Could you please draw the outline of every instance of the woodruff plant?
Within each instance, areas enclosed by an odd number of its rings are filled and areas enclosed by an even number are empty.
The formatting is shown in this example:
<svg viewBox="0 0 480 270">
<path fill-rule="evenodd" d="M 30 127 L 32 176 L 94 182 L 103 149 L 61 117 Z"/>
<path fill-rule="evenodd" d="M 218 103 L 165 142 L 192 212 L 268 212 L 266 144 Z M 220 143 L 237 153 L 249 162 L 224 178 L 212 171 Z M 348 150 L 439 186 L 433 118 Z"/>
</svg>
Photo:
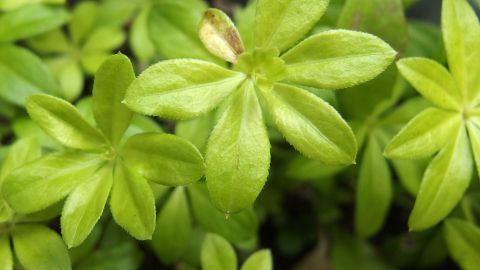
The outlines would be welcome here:
<svg viewBox="0 0 480 270">
<path fill-rule="evenodd" d="M 233 64 L 233 69 L 229 70 L 213 63 L 191 59 L 167 60 L 154 65 L 143 72 L 130 86 L 126 93 L 125 104 L 135 112 L 178 120 L 183 120 L 197 117 L 218 107 L 222 115 L 210 136 L 206 151 L 206 180 L 212 201 L 218 208 L 226 213 L 238 212 L 251 205 L 259 194 L 267 178 L 270 164 L 270 145 L 264 122 L 263 111 L 267 110 L 286 140 L 303 154 L 326 164 L 350 164 L 354 162 L 357 148 L 354 136 L 350 128 L 332 106 L 302 88 L 337 89 L 353 86 L 373 78 L 383 71 L 395 58 L 396 52 L 382 40 L 369 34 L 344 30 L 331 30 L 304 38 L 324 13 L 328 4 L 328 0 L 301 0 L 292 5 L 286 0 L 261 0 L 257 3 L 255 20 L 253 50 L 245 52 L 241 37 L 231 20 L 221 10 L 213 9 L 206 11 L 200 26 L 199 36 L 206 48 L 213 54 Z"/>
<path fill-rule="evenodd" d="M 151 239 L 155 226 L 155 200 L 148 180 L 169 185 L 177 185 L 186 184 L 197 180 L 203 175 L 204 165 L 202 156 L 193 144 L 182 138 L 167 134 L 145 133 L 123 138 L 124 132 L 128 128 L 132 114 L 121 102 L 127 87 L 135 77 L 130 61 L 123 55 L 119 54 L 109 58 L 100 68 L 96 74 L 93 92 L 93 112 L 98 129 L 90 125 L 72 105 L 60 99 L 42 94 L 33 95 L 28 98 L 26 106 L 30 116 L 46 133 L 67 148 L 63 151 L 55 152 L 26 165 L 8 175 L 3 184 L 3 195 L 8 202 L 18 213 L 25 214 L 39 211 L 66 198 L 61 217 L 61 226 L 63 238 L 69 247 L 77 246 L 85 240 L 102 214 L 106 201 L 110 196 L 110 209 L 116 222 L 138 240 Z"/>
<path fill-rule="evenodd" d="M 18 259 L 22 266 L 28 269 L 71 269 L 70 259 L 66 247 L 64 243 L 57 233 L 42 223 L 47 221 L 54 217 L 59 211 L 58 205 L 51 207 L 39 212 L 28 215 L 24 215 L 14 212 L 0 194 L 0 265 L 1 269 L 14 269 L 14 257 Z M 42 149 L 34 137 L 17 141 L 9 150 L 0 171 L 0 187 L 7 176 L 14 170 L 40 157 Z M 40 245 L 31 243 L 42 243 Z M 9 243 L 13 241 L 13 246 Z"/>
<path fill-rule="evenodd" d="M 480 28 L 478 19 L 466 0 L 444 0 L 442 14 L 442 29 L 450 72 L 437 62 L 423 58 L 409 58 L 400 60 L 397 64 L 400 72 L 416 89 L 423 96 L 431 102 L 434 106 L 423 111 L 408 123 L 392 140 L 387 146 L 385 152 L 387 156 L 393 159 L 416 159 L 428 157 L 438 152 L 429 165 L 424 175 L 409 222 L 410 229 L 419 230 L 428 228 L 436 224 L 448 215 L 462 197 L 470 182 L 474 165 L 474 158 L 480 170 L 480 78 L 479 74 L 480 70 Z"/>
</svg>

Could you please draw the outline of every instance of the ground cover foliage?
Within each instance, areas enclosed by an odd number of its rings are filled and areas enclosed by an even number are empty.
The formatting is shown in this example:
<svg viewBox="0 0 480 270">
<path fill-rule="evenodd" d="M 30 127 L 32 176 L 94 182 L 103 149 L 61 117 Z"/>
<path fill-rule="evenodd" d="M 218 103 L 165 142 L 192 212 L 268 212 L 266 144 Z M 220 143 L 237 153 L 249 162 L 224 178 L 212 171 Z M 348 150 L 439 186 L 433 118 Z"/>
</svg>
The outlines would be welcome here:
<svg viewBox="0 0 480 270">
<path fill-rule="evenodd" d="M 0 0 L 0 269 L 197 269 L 212 270 L 329 269 L 480 269 L 480 27 L 477 14 L 479 1 L 455 0 L 432 1 L 398 0 L 297 0 L 207 1 L 199 0 L 112 0 L 86 1 L 43 0 Z M 430 6 L 440 20 L 439 24 L 410 17 L 418 6 Z"/>
</svg>

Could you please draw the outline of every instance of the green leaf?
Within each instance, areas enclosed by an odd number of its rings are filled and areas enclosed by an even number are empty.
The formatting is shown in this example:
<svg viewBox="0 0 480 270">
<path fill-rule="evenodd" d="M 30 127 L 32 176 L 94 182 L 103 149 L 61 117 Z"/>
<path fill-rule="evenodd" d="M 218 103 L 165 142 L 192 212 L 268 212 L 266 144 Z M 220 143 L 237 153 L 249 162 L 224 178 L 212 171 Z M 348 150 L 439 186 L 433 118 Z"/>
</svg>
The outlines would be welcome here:
<svg viewBox="0 0 480 270">
<path fill-rule="evenodd" d="M 131 137 L 126 143 L 122 152 L 125 159 L 129 166 L 134 167 L 139 172 L 141 176 L 149 180 L 160 184 L 172 186 L 186 185 L 191 183 L 200 179 L 204 171 L 204 165 L 202 156 L 196 147 L 188 141 L 180 137 L 169 134 L 149 133 L 143 133 Z"/>
<path fill-rule="evenodd" d="M 293 46 L 307 34 L 320 19 L 326 10 L 328 4 L 328 0 L 302 0 L 298 1 L 286 0 L 259 0 L 257 5 L 254 34 L 254 41 L 255 47 L 266 48 L 276 48 L 281 52 Z"/>
<path fill-rule="evenodd" d="M 131 124 L 125 133 L 123 140 L 127 141 L 128 139 L 134 135 L 146 132 L 150 132 L 163 133 L 164 131 L 162 127 L 154 119 L 137 114 L 134 114 L 132 120 L 131 119 Z"/>
<path fill-rule="evenodd" d="M 478 59 L 480 56 L 480 28 L 478 19 L 474 11 L 466 0 L 444 0 L 442 8 L 442 30 L 444 42 L 446 50 L 449 67 L 459 89 L 464 102 L 469 102 L 475 100 L 479 93 L 480 87 L 480 77 L 477 75 L 480 70 L 480 65 Z"/>
<path fill-rule="evenodd" d="M 0 269 L 5 270 L 13 270 L 13 263 L 14 263 L 11 249 L 10 244 L 10 239 L 8 234 L 0 234 Z"/>
<path fill-rule="evenodd" d="M 65 202 L 61 218 L 61 228 L 63 237 L 66 243 L 69 248 L 77 246 L 81 244 L 86 239 L 101 216 L 108 198 L 112 184 L 113 172 L 111 166 L 105 165 L 97 171 L 82 183 L 77 186 L 70 194 Z"/>
<path fill-rule="evenodd" d="M 83 72 L 80 66 L 77 61 L 69 56 L 59 57 L 46 60 L 46 63 L 59 83 L 60 84 L 61 96 L 65 98 L 68 101 L 72 101 L 78 98 L 81 94 L 83 90 L 84 82 L 84 77 Z"/>
<path fill-rule="evenodd" d="M 46 93 L 55 95 L 59 93 L 58 86 L 46 67 L 39 58 L 27 50 L 16 46 L 8 45 L 0 45 L 0 97 L 15 104 L 23 106 L 27 97 L 32 94 L 37 93 Z"/>
<path fill-rule="evenodd" d="M 95 26 L 96 21 L 98 12 L 98 3 L 91 1 L 84 1 L 75 6 L 75 8 L 73 11 L 72 17 L 68 25 L 68 29 L 71 36 L 75 44 L 79 45 L 84 42 L 84 39 L 90 34 L 92 30 Z"/>
<path fill-rule="evenodd" d="M 155 53 L 155 48 L 148 34 L 148 17 L 151 10 L 151 5 L 145 5 L 140 12 L 136 17 L 132 23 L 130 31 L 129 40 L 130 47 L 137 58 L 143 63 L 147 63 L 154 57 Z"/>
<path fill-rule="evenodd" d="M 0 10 L 4 10 L 6 11 L 10 10 L 14 10 L 23 6 L 28 5 L 39 3 L 50 4 L 54 5 L 55 4 L 64 4 L 66 0 L 0 0 Z"/>
<path fill-rule="evenodd" d="M 237 258 L 232 246 L 223 238 L 221 236 L 214 234 L 207 234 L 202 245 L 201 256 L 201 261 L 202 269 L 215 270 L 237 270 Z"/>
<path fill-rule="evenodd" d="M 480 229 L 470 222 L 458 219 L 449 219 L 445 222 L 444 229 L 444 233 L 449 251 L 454 260 L 465 270 L 473 270 L 477 269 L 480 262 Z"/>
<path fill-rule="evenodd" d="M 209 139 L 206 155 L 206 174 L 207 184 L 213 204 L 225 213 L 233 213 L 238 212 L 252 205 L 262 189 L 266 181 L 270 162 L 270 145 L 267 132 L 263 122 L 262 111 L 254 90 L 253 82 L 247 80 L 233 97 L 228 107 L 214 129 Z"/>
<path fill-rule="evenodd" d="M 478 174 L 479 176 L 480 174 L 480 128 L 475 124 L 471 122 L 468 122 L 467 125 L 468 134 L 469 134 L 470 143 L 474 158 Z"/>
<path fill-rule="evenodd" d="M 205 152 L 209 135 L 215 124 L 215 112 L 213 111 L 196 118 L 184 121 L 178 122 L 175 128 L 175 134 L 190 141 L 203 153 Z"/>
<path fill-rule="evenodd" d="M 113 186 L 110 199 L 110 207 L 113 217 L 118 224 L 134 237 L 139 240 L 146 240 L 151 238 L 155 228 L 155 200 L 151 189 L 147 181 L 137 173 L 121 162 L 115 166 Z"/>
<path fill-rule="evenodd" d="M 306 156 L 326 164 L 336 165 L 353 163 L 355 159 L 357 148 L 355 138 L 351 129 L 334 108 L 324 101 L 316 96 L 304 90 L 291 86 L 283 84 L 275 84 L 271 92 L 264 92 L 268 105 L 269 110 L 277 126 L 289 143 Z"/>
<path fill-rule="evenodd" d="M 149 35 L 155 46 L 162 56 L 168 59 L 177 58 L 192 58 L 215 62 L 221 65 L 222 61 L 208 52 L 199 39 L 197 31 L 204 11 L 207 7 L 204 1 L 198 0 L 179 1 L 175 0 L 163 0 L 158 2 L 153 6 L 148 19 L 148 23 Z"/>
<path fill-rule="evenodd" d="M 109 52 L 105 51 L 85 51 L 81 56 L 80 61 L 84 71 L 88 74 L 90 75 L 94 75 L 103 62 L 106 61 L 111 54 Z"/>
<path fill-rule="evenodd" d="M 420 94 L 437 106 L 449 110 L 460 110 L 462 99 L 461 94 L 458 90 L 455 82 L 448 70 L 436 62 L 425 58 L 408 58 L 397 61 L 397 66 L 402 75 L 413 85 Z"/>
<path fill-rule="evenodd" d="M 382 39 L 399 52 L 403 52 L 409 40 L 409 34 L 407 26 L 407 21 L 401 0 L 346 0 L 342 7 L 335 27 L 341 29 L 347 29 L 370 33 Z M 379 16 L 379 14 L 388 14 L 388 16 Z M 328 6 L 330 10 L 332 5 Z"/>
<path fill-rule="evenodd" d="M 9 149 L 3 161 L 3 165 L 0 169 L 0 189 L 1 189 L 4 179 L 14 170 L 31 161 L 35 160 L 41 156 L 41 147 L 37 141 L 34 137 L 30 137 L 25 139 L 21 139 L 14 143 Z M 13 211 L 4 200 L 2 195 L 0 193 L 0 223 L 10 220 L 13 217 L 14 213 Z"/>
<path fill-rule="evenodd" d="M 204 13 L 199 29 L 199 35 L 200 39 L 209 52 L 231 63 L 236 63 L 238 56 L 244 52 L 245 50 L 242 40 L 239 33 L 231 19 L 225 13 L 218 9 L 210 8 Z"/>
<path fill-rule="evenodd" d="M 39 5 L 29 5 L 7 13 L 0 17 L 0 25 L 3 25 L 0 29 L 0 43 L 12 42 L 43 33 L 63 25 L 69 19 L 69 15 L 65 9 L 61 8 L 56 8 Z"/>
<path fill-rule="evenodd" d="M 461 120 L 458 114 L 434 108 L 428 108 L 414 118 L 394 137 L 386 147 L 385 152 L 386 156 L 392 159 L 419 159 L 428 157 L 440 150 L 450 138 L 451 130 L 458 126 Z"/>
<path fill-rule="evenodd" d="M 101 241 L 94 246 L 94 250 L 85 257 L 81 257 L 81 261 L 75 264 L 75 269 L 78 270 L 107 270 L 105 269 L 134 270 L 139 269 L 144 256 L 139 248 L 138 243 L 111 220 L 109 220 L 104 228 L 100 228 L 101 237 Z"/>
<path fill-rule="evenodd" d="M 411 230 L 420 230 L 428 228 L 434 225 L 446 217 L 457 204 L 462 197 L 470 182 L 472 176 L 473 164 L 473 159 L 468 141 L 468 134 L 462 125 L 455 134 L 451 134 L 455 137 L 432 161 L 429 165 L 424 175 L 414 207 L 409 219 L 409 226 Z"/>
<path fill-rule="evenodd" d="M 248 209 L 238 213 L 230 215 L 226 219 L 225 214 L 216 209 L 210 200 L 205 184 L 200 182 L 193 185 L 188 186 L 189 198 L 190 196 L 192 211 L 195 219 L 201 226 L 206 231 L 221 235 L 229 241 L 235 243 L 240 243 L 250 240 L 256 236 L 258 225 L 258 221 L 253 209 Z"/>
<path fill-rule="evenodd" d="M 426 57 L 434 59 L 441 63 L 445 61 L 445 55 L 444 48 L 442 40 L 441 31 L 437 25 L 430 22 L 422 21 L 410 21 L 408 24 L 408 31 L 410 40 L 407 46 L 404 56 L 413 57 Z"/>
<path fill-rule="evenodd" d="M 125 101 L 128 107 L 137 112 L 149 115 L 154 115 L 167 118 L 178 119 L 183 119 L 192 118 L 212 110 L 232 92 L 237 89 L 240 84 L 245 79 L 245 75 L 225 69 L 217 65 L 199 60 L 185 59 L 171 60 L 161 62 L 150 67 L 141 74 L 130 86 L 127 92 Z"/>
<path fill-rule="evenodd" d="M 28 39 L 27 42 L 30 48 L 32 48 L 36 52 L 43 54 L 53 54 L 68 53 L 71 46 L 65 34 L 60 27 L 40 35 L 38 35 Z"/>
<path fill-rule="evenodd" d="M 310 159 L 302 155 L 298 154 L 291 160 L 287 166 L 286 171 L 286 176 L 291 179 L 298 181 L 310 181 L 314 180 L 327 178 L 332 176 L 336 174 L 345 169 L 345 166 L 332 166 L 326 165 L 316 160 Z"/>
<path fill-rule="evenodd" d="M 38 142 L 33 136 L 29 138 L 21 139 L 14 143 L 10 148 L 6 156 L 3 161 L 3 164 L 0 171 L 0 186 L 1 186 L 5 178 L 14 170 L 23 165 L 40 157 L 41 155 L 41 150 L 40 146 Z"/>
<path fill-rule="evenodd" d="M 266 250 L 261 250 L 256 252 L 249 257 L 248 258 L 243 265 L 240 270 L 272 270 L 273 268 L 272 258 L 271 253 L 269 250 L 265 249 Z"/>
<path fill-rule="evenodd" d="M 126 37 L 125 33 L 121 29 L 102 27 L 94 30 L 89 36 L 82 48 L 82 52 L 94 52 L 109 51 L 114 49 L 118 47 L 125 41 Z"/>
<path fill-rule="evenodd" d="M 392 199 L 392 181 L 389 167 L 387 162 L 383 156 L 381 147 L 375 135 L 370 135 L 365 150 L 360 167 L 356 198 L 355 223 L 356 234 L 364 238 L 372 236 L 378 232 L 384 224 Z"/>
<path fill-rule="evenodd" d="M 422 177 L 425 169 L 424 162 L 407 160 L 392 160 L 392 164 L 400 181 L 403 186 L 411 195 L 416 196 L 419 190 Z"/>
<path fill-rule="evenodd" d="M 285 81 L 297 84 L 325 89 L 336 89 L 350 87 L 367 81 L 372 79 L 384 71 L 391 63 L 394 60 L 396 53 L 389 45 L 380 39 L 372 35 L 364 33 L 346 30 L 332 30 L 317 34 L 306 39 L 283 55 L 282 58 L 286 64 L 287 73 Z"/>
<path fill-rule="evenodd" d="M 66 247 L 61 238 L 52 230 L 42 225 L 19 225 L 12 233 L 13 243 L 16 255 L 23 267 L 27 269 L 49 270 L 56 269 L 62 270 L 67 269 L 71 269 L 70 261 Z"/>
<path fill-rule="evenodd" d="M 186 195 L 183 187 L 179 187 L 174 191 L 158 214 L 155 231 L 153 235 L 152 242 L 154 249 L 156 253 L 162 261 L 168 264 L 172 264 L 181 258 L 185 252 L 189 243 L 192 227 L 192 221 L 190 217 L 189 209 Z"/>
<path fill-rule="evenodd" d="M 243 7 L 237 7 L 234 11 L 234 17 L 238 30 L 243 41 L 245 47 L 247 51 L 252 51 L 254 46 L 254 34 L 252 30 L 255 26 L 256 6 L 256 0 L 252 0 L 248 2 L 247 6 Z"/>
<path fill-rule="evenodd" d="M 117 54 L 107 59 L 98 70 L 96 74 L 93 89 L 93 112 L 98 126 L 105 136 L 111 141 L 113 145 L 118 145 L 124 133 L 128 127 L 133 114 L 125 105 L 121 103 L 125 96 L 126 91 L 128 87 L 135 78 L 133 67 L 128 57 L 122 54 Z"/>
<path fill-rule="evenodd" d="M 120 27 L 124 26 L 128 22 L 129 22 L 134 13 L 141 4 L 149 4 L 146 2 L 135 0 L 103 0 L 99 6 L 98 14 L 96 22 L 96 25 L 103 27 Z"/>
<path fill-rule="evenodd" d="M 62 147 L 58 143 L 53 140 L 47 135 L 27 116 L 22 117 L 18 117 L 13 121 L 12 126 L 14 133 L 17 138 L 28 138 L 33 136 L 37 138 L 38 141 L 41 146 L 51 150 L 52 149 L 59 149 Z"/>
<path fill-rule="evenodd" d="M 81 183 L 89 179 L 92 174 L 100 167 L 102 161 L 97 155 L 67 152 L 60 152 L 45 156 L 14 171 L 4 180 L 2 191 L 4 197 L 12 208 L 21 213 L 32 213 L 43 209 L 61 200 Z"/>
<path fill-rule="evenodd" d="M 106 143 L 105 139 L 100 132 L 93 127 L 83 118 L 75 107 L 69 103 L 61 99 L 52 96 L 41 94 L 36 94 L 29 97 L 26 105 L 28 113 L 34 122 L 40 126 L 45 133 L 65 146 L 74 148 L 90 150 L 97 149 L 103 147 Z"/>
</svg>

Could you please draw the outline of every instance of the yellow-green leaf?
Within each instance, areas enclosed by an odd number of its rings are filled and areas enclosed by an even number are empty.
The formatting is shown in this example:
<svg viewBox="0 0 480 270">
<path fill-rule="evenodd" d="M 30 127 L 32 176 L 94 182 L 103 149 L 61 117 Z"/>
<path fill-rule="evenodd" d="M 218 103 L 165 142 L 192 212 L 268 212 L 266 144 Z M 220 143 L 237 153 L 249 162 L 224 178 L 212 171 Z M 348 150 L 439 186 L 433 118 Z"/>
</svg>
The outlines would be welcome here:
<svg viewBox="0 0 480 270">
<path fill-rule="evenodd" d="M 384 71 L 392 62 L 395 59 L 396 53 L 389 45 L 379 38 L 369 34 L 354 31 L 344 30 L 332 30 L 317 34 L 306 39 L 280 57 L 286 62 L 286 76 L 285 81 L 306 86 L 316 87 L 322 89 L 337 89 L 349 87 L 365 82 L 372 79 Z"/>
<path fill-rule="evenodd" d="M 208 144 L 206 155 L 206 174 L 207 184 L 213 203 L 222 211 L 228 213 L 235 213 L 251 206 L 264 186 L 268 173 L 270 161 L 270 142 L 263 121 L 262 111 L 252 82 L 247 80 L 232 98 L 229 105 L 211 134 Z"/>
<path fill-rule="evenodd" d="M 448 215 L 461 199 L 470 182 L 472 176 L 473 166 L 473 158 L 471 152 L 467 133 L 463 125 L 452 135 L 454 139 L 447 145 L 443 149 L 432 161 L 429 165 L 424 175 L 415 203 L 414 208 L 409 219 L 409 227 L 413 230 L 420 230 L 428 228 L 436 224 Z"/>
<path fill-rule="evenodd" d="M 337 165 L 354 163 L 357 149 L 355 138 L 353 132 L 347 124 L 333 107 L 318 97 L 302 89 L 292 86 L 278 83 L 274 85 L 273 89 L 263 93 L 266 98 L 269 110 L 276 125 L 287 140 L 291 144 L 299 151 L 308 157 L 319 161 L 326 164 Z"/>
</svg>

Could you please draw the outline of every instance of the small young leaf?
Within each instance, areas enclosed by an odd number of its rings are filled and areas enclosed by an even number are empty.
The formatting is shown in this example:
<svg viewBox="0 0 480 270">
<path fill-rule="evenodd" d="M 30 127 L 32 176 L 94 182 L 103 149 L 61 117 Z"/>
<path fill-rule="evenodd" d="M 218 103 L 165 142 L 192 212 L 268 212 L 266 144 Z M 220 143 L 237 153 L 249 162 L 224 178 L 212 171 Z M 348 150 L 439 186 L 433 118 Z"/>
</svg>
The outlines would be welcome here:
<svg viewBox="0 0 480 270">
<path fill-rule="evenodd" d="M 381 147 L 377 139 L 374 135 L 370 135 L 363 157 L 360 168 L 356 199 L 355 222 L 355 228 L 358 235 L 365 238 L 373 235 L 380 230 L 384 222 L 390 206 L 392 198 L 392 181 L 389 167 L 387 162 L 383 156 Z"/>
<path fill-rule="evenodd" d="M 37 93 L 46 93 L 58 96 L 59 92 L 58 86 L 47 68 L 36 55 L 25 49 L 11 45 L 0 45 L 0 97 L 15 104 L 23 106 L 27 97 L 32 94 Z"/>
<path fill-rule="evenodd" d="M 215 270 L 237 270 L 237 258 L 234 250 L 232 246 L 223 238 L 215 234 L 208 234 L 205 238 L 202 246 L 201 255 L 201 261 L 202 269 Z"/>
<path fill-rule="evenodd" d="M 155 200 L 151 189 L 147 181 L 134 171 L 127 167 L 121 162 L 115 166 L 113 186 L 110 199 L 110 206 L 113 217 L 118 224 L 134 237 L 140 240 L 146 240 L 151 238 L 155 228 Z"/>
<path fill-rule="evenodd" d="M 473 164 L 473 159 L 468 141 L 468 134 L 463 126 L 458 129 L 454 135 L 454 140 L 445 147 L 432 161 L 425 172 L 414 207 L 409 219 L 409 227 L 413 230 L 420 230 L 428 228 L 436 224 L 448 215 L 462 197 L 470 182 L 472 176 Z"/>
<path fill-rule="evenodd" d="M 444 233 L 449 251 L 454 260 L 465 270 L 476 270 L 480 264 L 480 229 L 471 223 L 460 219 L 449 219 L 445 222 L 444 229 Z"/>
<path fill-rule="evenodd" d="M 191 183 L 200 179 L 204 172 L 204 164 L 202 156 L 196 147 L 188 141 L 180 137 L 169 134 L 147 133 L 143 133 L 131 137 L 126 143 L 122 152 L 126 161 L 131 167 L 135 167 L 140 174 L 145 178 L 151 181 L 164 185 L 175 186 L 186 185 Z"/>
<path fill-rule="evenodd" d="M 105 165 L 96 171 L 92 176 L 73 190 L 65 202 L 61 218 L 61 225 L 62 235 L 66 243 L 69 248 L 77 246 L 81 244 L 86 239 L 101 216 L 110 192 L 112 184 L 113 171 L 111 166 Z"/>
<path fill-rule="evenodd" d="M 319 20 L 326 10 L 328 4 L 328 0 L 299 0 L 295 1 L 289 0 L 258 0 L 256 13 L 254 35 L 254 41 L 255 47 L 264 48 L 270 48 L 275 47 L 281 52 L 293 46 L 308 33 Z"/>
<path fill-rule="evenodd" d="M 45 156 L 14 171 L 6 178 L 3 184 L 2 192 L 5 199 L 13 209 L 20 213 L 32 213 L 43 209 L 61 200 L 75 188 L 79 184 L 87 180 L 101 165 L 102 161 L 97 155 L 65 152 L 60 152 Z"/>
<path fill-rule="evenodd" d="M 82 117 L 73 105 L 61 99 L 52 96 L 41 94 L 36 94 L 29 97 L 26 104 L 27 110 L 30 116 L 49 136 L 68 147 L 91 150 L 99 148 L 106 144 L 104 137 Z"/>
<path fill-rule="evenodd" d="M 0 17 L 0 25 L 2 26 L 0 29 L 0 43 L 10 42 L 14 42 L 18 40 L 37 35 L 58 27 L 68 21 L 69 15 L 65 9 L 49 7 L 41 5 L 28 5 L 26 6 L 9 12 Z"/>
<path fill-rule="evenodd" d="M 452 74 L 463 97 L 463 101 L 468 102 L 475 99 L 479 92 L 480 78 L 477 73 L 480 71 L 480 63 L 478 59 L 480 56 L 480 28 L 478 19 L 474 11 L 466 0 L 444 0 L 442 8 L 442 31 L 449 67 Z"/>
<path fill-rule="evenodd" d="M 50 270 L 54 269 L 63 270 L 67 270 L 71 269 L 71 265 L 67 250 L 61 238 L 57 234 L 57 233 L 42 225 L 19 225 L 12 233 L 13 242 L 15 253 L 23 267 L 27 269 Z"/>
<path fill-rule="evenodd" d="M 168 60 L 152 66 L 143 72 L 130 86 L 127 92 L 125 102 L 129 108 L 147 115 L 154 115 L 167 118 L 178 119 L 188 119 L 210 111 L 222 101 L 244 81 L 245 75 L 225 69 L 214 64 L 198 60 L 184 59 L 177 60 Z"/>
<path fill-rule="evenodd" d="M 189 243 L 192 226 L 192 222 L 190 216 L 188 204 L 184 188 L 179 186 L 173 193 L 167 201 L 163 208 L 158 215 L 155 231 L 153 235 L 152 242 L 155 251 L 164 263 L 171 264 L 177 261 L 185 252 Z"/>
<path fill-rule="evenodd" d="M 333 107 L 318 97 L 306 91 L 293 86 L 276 83 L 272 91 L 264 93 L 267 101 L 269 110 L 278 128 L 290 143 L 303 154 L 311 158 L 326 164 L 336 165 L 353 163 L 355 159 L 357 148 L 354 134 L 350 128 Z"/>
<path fill-rule="evenodd" d="M 188 186 L 189 197 L 191 201 L 192 212 L 196 220 L 202 227 L 206 231 L 221 235 L 229 241 L 235 243 L 239 243 L 247 241 L 255 237 L 258 226 L 258 221 L 253 209 L 248 209 L 238 213 L 230 215 L 226 220 L 225 214 L 221 212 L 211 203 L 205 183 L 200 182 L 195 184 Z"/>
<path fill-rule="evenodd" d="M 267 133 L 263 121 L 261 108 L 255 93 L 252 81 L 246 81 L 232 98 L 231 102 L 211 134 L 208 144 L 206 155 L 206 173 L 207 185 L 214 205 L 222 211 L 229 213 L 238 212 L 252 205 L 262 189 L 267 178 L 270 161 L 270 145 Z"/>
<path fill-rule="evenodd" d="M 396 53 L 389 45 L 382 40 L 372 35 L 359 32 L 344 30 L 332 30 L 317 34 L 306 39 L 280 57 L 286 62 L 287 75 L 285 81 L 306 86 L 316 87 L 322 89 L 337 89 L 349 87 L 371 80 L 382 72 L 391 64 L 395 57 Z"/>
<path fill-rule="evenodd" d="M 397 66 L 400 72 L 416 89 L 420 93 L 427 99 L 437 106 L 449 110 L 459 110 L 462 103 L 462 96 L 458 89 L 454 80 L 448 71 L 448 70 L 436 62 L 425 58 L 408 58 L 397 61 Z"/>
<path fill-rule="evenodd" d="M 461 120 L 458 114 L 434 108 L 428 108 L 414 118 L 390 141 L 385 150 L 386 156 L 392 159 L 416 159 L 425 158 L 430 156 L 441 149 L 451 136 L 451 130 L 459 126 Z"/>
<path fill-rule="evenodd" d="M 245 262 L 242 266 L 240 270 L 273 270 L 273 266 L 271 252 L 268 250 L 260 250 L 251 255 Z"/>
<path fill-rule="evenodd" d="M 231 63 L 236 63 L 238 56 L 244 52 L 245 50 L 242 40 L 239 33 L 234 24 L 228 16 L 220 10 L 211 8 L 206 11 L 200 24 L 199 33 L 200 40 L 201 40 L 209 52 Z"/>
<path fill-rule="evenodd" d="M 5 270 L 13 270 L 13 263 L 14 263 L 11 249 L 10 244 L 10 239 L 8 234 L 0 234 L 0 269 Z"/>
<path fill-rule="evenodd" d="M 122 136 L 129 125 L 133 114 L 125 105 L 121 103 L 125 96 L 126 91 L 131 82 L 135 79 L 135 74 L 130 60 L 122 54 L 118 54 L 111 57 L 105 61 L 96 73 L 93 89 L 93 112 L 98 126 L 113 145 L 118 145 Z"/>
</svg>

